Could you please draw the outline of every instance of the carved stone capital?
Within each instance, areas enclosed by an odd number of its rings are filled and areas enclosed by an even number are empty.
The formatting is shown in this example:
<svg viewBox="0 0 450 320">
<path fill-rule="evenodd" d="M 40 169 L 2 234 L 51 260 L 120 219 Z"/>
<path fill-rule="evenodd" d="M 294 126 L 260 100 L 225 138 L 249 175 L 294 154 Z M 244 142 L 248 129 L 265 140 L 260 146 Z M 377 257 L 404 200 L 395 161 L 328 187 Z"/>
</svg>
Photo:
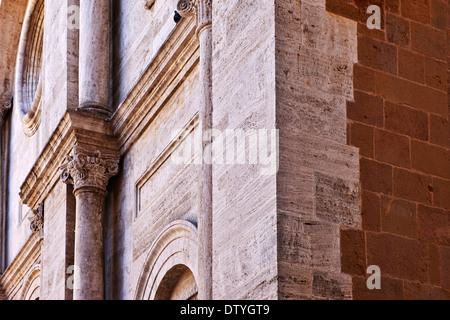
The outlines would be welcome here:
<svg viewBox="0 0 450 320">
<path fill-rule="evenodd" d="M 119 172 L 119 163 L 120 157 L 117 155 L 102 154 L 99 150 L 92 152 L 84 150 L 78 146 L 74 146 L 72 155 L 67 155 L 67 163 L 60 167 L 62 171 L 61 176 L 62 181 L 65 183 L 74 185 L 74 192 L 75 194 L 82 189 L 96 189 L 106 193 L 106 189 L 109 179 L 114 176 Z"/>
<path fill-rule="evenodd" d="M 33 215 L 32 216 L 28 218 L 30 222 L 30 227 L 31 231 L 32 231 L 39 234 L 41 238 L 43 237 L 44 225 L 44 204 L 43 202 L 39 205 L 38 209 L 33 211 Z"/>
<path fill-rule="evenodd" d="M 181 16 L 186 17 L 192 16 L 196 16 L 197 20 L 197 35 L 206 28 L 211 27 L 212 23 L 212 0 L 179 0 L 177 6 L 177 10 Z"/>
<path fill-rule="evenodd" d="M 11 109 L 13 104 L 13 100 L 11 97 L 4 102 L 0 104 L 0 123 L 1 125 L 4 121 L 8 113 Z"/>
</svg>

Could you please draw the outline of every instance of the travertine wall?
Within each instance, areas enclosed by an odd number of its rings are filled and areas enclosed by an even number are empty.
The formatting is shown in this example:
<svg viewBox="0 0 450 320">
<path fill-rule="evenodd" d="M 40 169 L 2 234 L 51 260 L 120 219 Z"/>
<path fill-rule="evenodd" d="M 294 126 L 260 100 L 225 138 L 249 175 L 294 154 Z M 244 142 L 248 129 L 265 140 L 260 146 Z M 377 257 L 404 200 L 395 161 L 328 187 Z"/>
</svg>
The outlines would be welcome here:
<svg viewBox="0 0 450 320">
<path fill-rule="evenodd" d="M 35 135 L 28 137 L 24 134 L 22 127 L 22 115 L 19 106 L 15 106 L 11 115 L 11 141 L 9 159 L 10 166 L 9 170 L 8 217 L 8 260 L 10 264 L 30 235 L 29 222 L 26 216 L 30 209 L 25 206 L 21 208 L 19 193 L 22 184 L 59 122 L 68 106 L 68 83 L 67 65 L 68 61 L 67 38 L 67 4 L 53 0 L 46 0 L 44 28 L 52 31 L 44 33 L 43 66 L 42 72 L 45 79 L 43 90 L 42 101 L 43 105 L 42 110 L 41 122 Z M 19 222 L 19 210 L 22 210 L 22 220 Z"/>
<path fill-rule="evenodd" d="M 241 1 L 214 5 L 213 25 L 214 61 L 213 67 L 214 127 L 223 130 L 233 128 L 279 129 L 279 172 L 271 176 L 260 175 L 261 166 L 214 166 L 213 256 L 214 298 L 251 298 L 329 298 L 336 299 L 351 298 L 351 279 L 340 272 L 339 230 L 341 226 L 360 226 L 358 167 L 358 149 L 346 145 L 346 100 L 352 98 L 352 68 L 356 58 L 356 23 L 327 13 L 324 1 L 274 1 L 274 6 L 261 1 Z"/>
<path fill-rule="evenodd" d="M 448 30 L 449 6 L 447 1 L 438 0 L 346 1 L 327 0 L 327 9 L 358 22 L 358 61 L 354 69 L 354 101 L 349 101 L 347 110 L 349 143 L 360 148 L 363 222 L 362 229 L 343 230 L 341 234 L 342 252 L 342 272 L 352 275 L 354 299 L 450 299 L 450 217 L 449 213 L 450 175 L 448 80 Z M 369 4 L 378 4 L 382 10 L 382 30 L 369 30 L 366 25 L 368 15 L 364 12 Z M 381 270 L 381 290 L 368 290 L 366 286 L 366 268 L 370 265 L 378 265 Z"/>
<path fill-rule="evenodd" d="M 65 185 L 59 180 L 48 196 L 45 202 L 45 213 L 44 236 L 41 252 L 41 285 L 40 298 L 43 300 L 70 300 L 72 293 L 67 286 L 67 279 L 74 274 L 69 267 L 73 265 L 74 235 L 75 228 L 74 224 L 75 218 L 75 207 L 74 198 L 71 192 L 72 186 Z"/>
<path fill-rule="evenodd" d="M 251 163 L 247 153 L 246 164 L 213 163 L 212 289 L 214 299 L 319 299 L 384 298 L 449 298 L 450 233 L 449 202 L 450 181 L 448 107 L 448 4 L 442 0 L 341 1 L 327 0 L 215 0 L 213 6 L 212 53 L 213 127 L 222 134 L 229 130 L 263 130 L 270 135 L 278 128 L 278 171 L 265 172 L 268 163 Z M 45 0 L 43 119 L 35 135 L 28 139 L 23 132 L 20 107 L 12 112 L 8 204 L 8 262 L 40 263 L 41 299 L 72 299 L 72 292 L 66 285 L 68 267 L 74 263 L 75 200 L 72 186 L 61 183 L 56 170 L 64 156 L 59 150 L 72 139 L 88 137 L 92 124 L 102 127 L 96 133 L 115 133 L 121 154 L 120 173 L 109 181 L 104 220 L 106 299 L 130 299 L 143 296 L 148 281 L 150 254 L 164 230 L 183 219 L 177 232 L 192 235 L 192 241 L 180 241 L 179 251 L 197 253 L 196 227 L 199 220 L 199 154 L 191 156 L 194 163 L 177 162 L 176 156 L 199 134 L 200 80 L 199 45 L 195 32 L 195 18 L 183 18 L 177 25 L 172 18 L 178 0 L 157 1 L 149 11 L 129 0 L 113 1 L 111 66 L 111 120 L 86 120 L 78 113 L 78 30 L 67 29 L 68 5 L 78 5 L 80 0 Z M 37 199 L 46 205 L 43 243 L 29 230 L 29 208 L 20 204 L 19 191 L 26 178 L 49 193 Z M 382 30 L 368 30 L 365 24 L 367 5 L 376 3 L 382 7 Z M 381 266 L 382 291 L 367 291 L 366 268 L 371 264 Z M 15 286 L 4 290 L 16 299 L 21 295 L 22 278 L 7 274 L 7 280 Z M 16 27 L 25 11 L 25 6 L 13 10 L 16 14 Z M 31 170 L 38 158 L 48 171 Z M 67 133 L 65 126 L 75 125 L 77 134 L 57 137 Z M 32 179 L 34 174 L 50 185 L 44 187 Z M 1 0 L 0 15 L 10 0 Z M 2 92 L 12 91 L 4 81 Z M 196 269 L 191 272 L 199 280 L 201 276 Z M 102 139 L 93 133 L 94 144 Z M 2 64 L 0 74 L 9 73 Z M 10 39 L 18 39 L 17 29 Z M 33 253 L 27 261 L 26 249 Z"/>
<path fill-rule="evenodd" d="M 276 175 L 262 176 L 261 171 L 262 165 L 217 165 L 213 167 L 213 299 L 242 299 L 277 298 L 276 204 Z M 213 127 L 221 131 L 228 129 L 275 129 L 275 35 L 274 1 L 248 1 L 214 2 L 213 11 Z"/>
<path fill-rule="evenodd" d="M 328 13 L 325 9 L 325 1 L 286 1 L 276 1 L 276 122 L 280 132 L 280 169 L 277 179 L 277 200 L 279 299 L 351 299 L 351 279 L 340 271 L 340 227 L 360 227 L 360 211 L 358 165 L 358 149 L 346 145 L 346 100 L 352 98 L 353 91 L 352 76 L 353 65 L 356 61 L 356 23 Z"/>
<path fill-rule="evenodd" d="M 113 12 L 114 18 L 112 26 L 113 47 L 112 68 L 112 82 L 111 101 L 114 110 L 123 101 L 139 80 L 151 61 L 154 59 L 161 47 L 173 31 L 176 25 L 173 19 L 174 11 L 176 8 L 177 0 L 172 0 L 156 1 L 151 10 L 146 11 L 142 1 L 138 4 L 133 1 L 122 1 L 113 2 Z"/>
</svg>

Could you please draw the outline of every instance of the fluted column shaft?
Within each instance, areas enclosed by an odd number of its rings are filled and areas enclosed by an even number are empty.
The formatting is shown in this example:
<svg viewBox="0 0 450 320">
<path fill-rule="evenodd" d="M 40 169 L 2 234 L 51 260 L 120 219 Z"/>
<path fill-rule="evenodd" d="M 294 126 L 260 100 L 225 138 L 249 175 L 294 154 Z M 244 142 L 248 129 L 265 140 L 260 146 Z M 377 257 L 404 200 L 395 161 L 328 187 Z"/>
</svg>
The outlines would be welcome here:
<svg viewBox="0 0 450 320">
<path fill-rule="evenodd" d="M 109 99 L 110 39 L 110 0 L 80 0 L 80 32 L 79 55 L 79 108 L 87 110 L 93 110 L 102 113 L 109 113 Z"/>
</svg>

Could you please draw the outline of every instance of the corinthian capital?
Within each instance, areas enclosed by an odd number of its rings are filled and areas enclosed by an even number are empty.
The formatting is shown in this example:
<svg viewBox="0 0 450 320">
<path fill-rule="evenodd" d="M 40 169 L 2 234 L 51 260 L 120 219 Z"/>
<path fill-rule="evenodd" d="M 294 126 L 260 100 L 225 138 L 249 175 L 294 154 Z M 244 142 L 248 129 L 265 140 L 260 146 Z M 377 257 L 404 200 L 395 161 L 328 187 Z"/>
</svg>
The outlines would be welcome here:
<svg viewBox="0 0 450 320">
<path fill-rule="evenodd" d="M 28 218 L 30 222 L 30 228 L 34 233 L 38 233 L 42 239 L 43 235 L 44 229 L 44 203 L 42 202 L 39 206 L 37 210 L 33 210 L 33 214 L 32 216 Z"/>
<path fill-rule="evenodd" d="M 10 98 L 5 101 L 0 103 L 0 123 L 1 125 L 4 121 L 8 113 L 12 107 L 13 100 L 14 99 Z"/>
<path fill-rule="evenodd" d="M 64 183 L 73 184 L 75 193 L 83 188 L 94 188 L 106 192 L 107 183 L 111 177 L 116 175 L 119 171 L 119 155 L 113 155 L 103 154 L 99 151 L 92 152 L 84 150 L 78 146 L 74 146 L 72 155 L 67 156 L 67 163 L 60 167 L 62 171 L 61 178 Z"/>
<path fill-rule="evenodd" d="M 212 24 L 212 0 L 179 0 L 177 6 L 177 10 L 181 16 L 185 17 L 192 16 L 197 16 L 197 34 L 201 32 L 202 30 L 211 26 Z"/>
</svg>

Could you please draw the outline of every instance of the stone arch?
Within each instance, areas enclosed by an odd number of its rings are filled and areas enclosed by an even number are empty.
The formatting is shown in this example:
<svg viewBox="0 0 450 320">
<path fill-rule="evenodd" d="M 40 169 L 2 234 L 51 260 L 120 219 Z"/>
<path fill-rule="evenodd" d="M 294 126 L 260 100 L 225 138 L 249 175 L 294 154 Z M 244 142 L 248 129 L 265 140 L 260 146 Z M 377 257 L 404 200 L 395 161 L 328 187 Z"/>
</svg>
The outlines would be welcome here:
<svg viewBox="0 0 450 320">
<path fill-rule="evenodd" d="M 28 136 L 32 136 L 37 130 L 40 123 L 41 115 L 41 101 L 43 81 L 41 73 L 43 57 L 44 10 L 45 4 L 45 0 L 30 0 L 28 4 L 22 28 L 19 44 L 16 65 L 14 102 L 23 118 L 24 131 Z"/>
<path fill-rule="evenodd" d="M 20 300 L 39 300 L 40 298 L 40 292 L 41 282 L 40 284 L 41 265 L 39 264 L 33 267 L 28 273 L 24 280 L 22 292 Z"/>
<path fill-rule="evenodd" d="M 195 279 L 198 279 L 198 238 L 196 226 L 188 221 L 179 220 L 173 222 L 166 227 L 155 240 L 146 259 L 141 273 L 139 277 L 135 298 L 138 300 L 173 299 L 186 299 L 195 298 L 196 294 L 193 290 L 196 286 Z M 183 288 L 187 288 L 182 294 Z"/>
</svg>

